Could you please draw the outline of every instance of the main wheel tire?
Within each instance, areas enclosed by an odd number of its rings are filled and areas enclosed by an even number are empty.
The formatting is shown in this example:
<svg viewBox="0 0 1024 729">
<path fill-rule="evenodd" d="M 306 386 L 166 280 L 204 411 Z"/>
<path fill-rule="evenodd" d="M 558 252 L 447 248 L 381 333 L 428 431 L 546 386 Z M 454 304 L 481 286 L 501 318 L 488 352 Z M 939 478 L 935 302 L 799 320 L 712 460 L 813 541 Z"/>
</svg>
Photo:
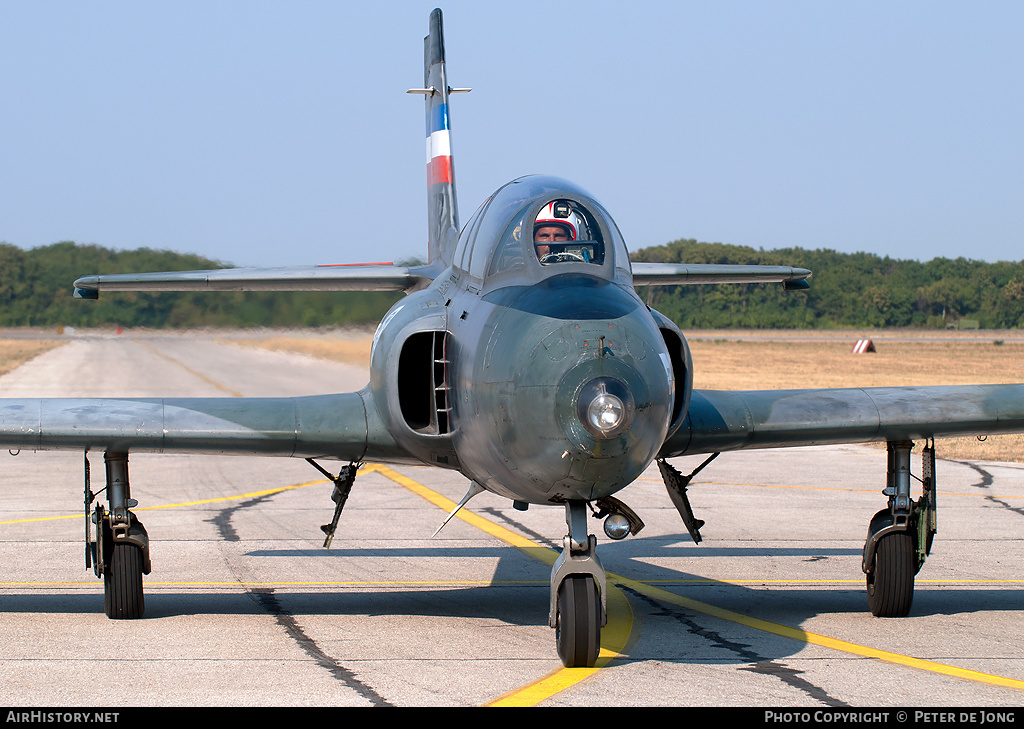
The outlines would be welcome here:
<svg viewBox="0 0 1024 729">
<path fill-rule="evenodd" d="M 105 567 L 104 578 L 105 613 L 110 619 L 134 619 L 141 618 L 145 609 L 142 577 L 143 573 L 143 557 L 141 547 L 128 543 L 114 543 L 109 561 Z"/>
<path fill-rule="evenodd" d="M 600 651 L 600 600 L 595 579 L 589 575 L 570 575 L 560 584 L 557 599 L 556 639 L 558 653 L 564 667 L 594 667 Z"/>
<path fill-rule="evenodd" d="M 912 603 L 917 562 L 913 538 L 909 533 L 894 533 L 882 537 L 877 544 L 874 560 L 874 570 L 867 575 L 867 593 L 869 606 L 873 615 L 877 617 L 903 617 L 909 614 Z"/>
</svg>

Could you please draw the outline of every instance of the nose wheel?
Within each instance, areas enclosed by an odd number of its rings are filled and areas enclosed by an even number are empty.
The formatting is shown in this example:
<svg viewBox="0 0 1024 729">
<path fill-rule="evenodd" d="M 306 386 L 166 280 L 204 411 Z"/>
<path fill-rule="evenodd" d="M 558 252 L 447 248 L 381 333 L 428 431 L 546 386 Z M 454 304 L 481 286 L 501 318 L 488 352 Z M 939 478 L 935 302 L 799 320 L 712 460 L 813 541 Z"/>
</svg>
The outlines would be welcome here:
<svg viewBox="0 0 1024 729">
<path fill-rule="evenodd" d="M 558 591 L 556 627 L 556 640 L 558 655 L 565 667 L 594 667 L 600 650 L 600 599 L 596 583 L 592 575 L 570 575 L 562 583 Z"/>
<path fill-rule="evenodd" d="M 599 657 L 601 629 L 606 622 L 606 575 L 596 555 L 597 539 L 586 532 L 586 502 L 574 501 L 566 504 L 566 519 L 570 533 L 563 539 L 563 550 L 552 569 L 551 584 L 551 608 L 548 623 L 555 629 L 557 653 L 565 667 L 593 667 Z"/>
</svg>

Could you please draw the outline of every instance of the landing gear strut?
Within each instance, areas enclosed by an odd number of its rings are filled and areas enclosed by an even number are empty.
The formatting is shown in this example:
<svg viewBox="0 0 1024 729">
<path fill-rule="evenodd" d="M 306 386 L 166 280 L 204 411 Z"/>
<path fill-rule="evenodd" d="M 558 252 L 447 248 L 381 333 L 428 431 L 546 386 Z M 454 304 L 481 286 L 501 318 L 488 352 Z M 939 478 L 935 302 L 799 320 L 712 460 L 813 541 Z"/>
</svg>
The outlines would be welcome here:
<svg viewBox="0 0 1024 729">
<path fill-rule="evenodd" d="M 913 597 L 915 577 L 929 553 L 936 528 L 935 459 L 934 442 L 930 441 L 923 451 L 922 496 L 916 503 L 910 497 L 910 455 L 913 443 L 909 441 L 894 441 L 887 444 L 888 458 L 886 494 L 889 498 L 888 507 L 875 514 L 870 523 L 863 556 L 862 568 L 865 573 L 868 603 L 872 614 L 878 617 L 902 617 L 909 614 Z"/>
<path fill-rule="evenodd" d="M 340 516 L 351 491 L 358 468 L 363 464 L 359 463 L 352 463 L 342 468 L 338 476 L 334 476 L 311 458 L 305 460 L 334 483 L 334 490 L 332 494 L 332 499 L 336 504 L 332 520 L 329 524 L 322 525 L 321 529 L 326 536 L 323 548 L 329 548 L 334 536 Z"/>
<path fill-rule="evenodd" d="M 702 540 L 699 530 L 706 522 L 695 518 L 687 494 L 687 488 L 694 477 L 717 457 L 721 454 L 717 452 L 711 455 L 686 477 L 664 459 L 658 459 L 657 463 L 670 497 L 681 517 L 694 543 L 699 544 Z"/>
<path fill-rule="evenodd" d="M 88 456 L 86 452 L 85 461 L 86 556 L 86 569 L 92 568 L 96 576 L 104 579 L 104 609 L 107 616 L 113 619 L 137 619 L 142 617 L 145 609 L 142 575 L 151 571 L 148 535 L 143 525 L 130 510 L 138 504 L 130 495 L 127 453 L 106 452 L 104 456 L 106 468 L 106 488 L 109 510 L 105 510 L 102 504 L 97 502 L 90 515 L 90 508 L 97 495 L 91 491 Z M 94 529 L 95 539 L 91 538 Z"/>
<path fill-rule="evenodd" d="M 582 501 L 566 502 L 566 520 L 569 530 L 563 541 L 563 550 L 553 567 L 551 575 L 551 605 L 548 624 L 556 630 L 556 643 L 560 659 L 565 667 L 594 667 L 599 654 L 601 629 L 606 623 L 606 575 L 596 555 L 597 538 L 587 533 L 587 504 Z"/>
</svg>

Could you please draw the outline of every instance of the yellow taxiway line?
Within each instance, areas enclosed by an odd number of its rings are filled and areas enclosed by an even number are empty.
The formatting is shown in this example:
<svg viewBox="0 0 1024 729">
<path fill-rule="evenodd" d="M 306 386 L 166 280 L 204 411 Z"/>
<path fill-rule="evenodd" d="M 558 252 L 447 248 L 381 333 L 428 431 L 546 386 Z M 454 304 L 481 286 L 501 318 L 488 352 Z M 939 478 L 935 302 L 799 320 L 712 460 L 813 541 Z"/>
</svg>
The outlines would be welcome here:
<svg viewBox="0 0 1024 729">
<path fill-rule="evenodd" d="M 1024 681 L 980 672 L 873 648 L 744 615 L 685 597 L 647 583 L 608 573 L 608 626 L 602 632 L 602 646 L 599 659 L 594 668 L 562 668 L 524 687 L 504 695 L 486 704 L 490 706 L 533 706 L 586 679 L 607 665 L 625 650 L 630 643 L 633 622 L 631 609 L 620 588 L 624 587 L 656 600 L 676 605 L 690 610 L 800 642 L 940 674 L 1024 691 Z M 457 514 L 467 522 L 549 564 L 557 557 L 556 553 L 477 515 L 462 510 Z M 455 507 L 454 502 L 384 466 L 377 471 L 448 511 Z"/>
<path fill-rule="evenodd" d="M 1024 681 L 980 672 L 873 648 L 741 614 L 688 598 L 648 583 L 608 573 L 608 624 L 602 632 L 601 653 L 594 668 L 560 668 L 525 686 L 492 700 L 488 706 L 530 706 L 535 705 L 597 673 L 625 652 L 635 639 L 632 608 L 621 588 L 627 588 L 650 598 L 751 628 L 804 643 L 940 674 L 1006 688 L 1024 690 Z M 334 582 L 314 581 L 307 582 L 237 583 L 199 582 L 177 583 L 146 582 L 149 587 L 201 588 L 206 587 L 333 586 L 454 585 L 513 584 L 509 582 L 479 581 L 430 581 Z M 557 558 L 557 552 L 463 508 L 455 516 L 500 540 L 519 549 L 532 558 L 551 566 Z M 367 464 L 362 471 L 379 473 L 447 512 L 455 508 L 456 502 L 383 465 Z M 861 581 L 851 580 L 657 580 L 657 584 L 811 584 L 831 584 Z M 250 498 L 326 483 L 320 480 L 231 496 L 150 507 L 147 509 L 163 509 Z M 2 588 L 94 586 L 94 582 L 82 583 L 0 583 Z M 918 580 L 924 582 L 967 584 L 1020 583 L 1024 580 Z M 83 517 L 78 514 L 3 521 L 0 525 Z M 523 581 L 514 584 L 542 584 Z"/>
</svg>

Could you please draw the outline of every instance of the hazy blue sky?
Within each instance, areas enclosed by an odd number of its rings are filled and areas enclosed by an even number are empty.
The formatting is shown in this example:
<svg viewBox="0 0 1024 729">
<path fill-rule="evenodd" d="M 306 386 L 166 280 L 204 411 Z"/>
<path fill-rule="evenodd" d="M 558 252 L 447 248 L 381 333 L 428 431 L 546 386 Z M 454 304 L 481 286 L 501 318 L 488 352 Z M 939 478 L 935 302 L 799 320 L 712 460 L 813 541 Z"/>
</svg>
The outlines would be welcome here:
<svg viewBox="0 0 1024 729">
<path fill-rule="evenodd" d="M 987 260 L 1024 260 L 1024 6 L 1023 2 L 856 2 L 792 1 L 644 2 L 488 2 L 444 2 L 449 82 L 475 89 L 452 100 L 453 149 L 463 223 L 487 194 L 517 175 L 541 172 L 573 179 L 605 203 L 633 250 L 683 237 L 770 249 L 791 246 L 873 252 L 903 258 L 964 257 Z M 425 254 L 425 133 L 422 98 L 404 92 L 422 84 L 422 42 L 433 1 L 350 2 L 0 0 L 0 240 L 28 248 L 67 239 L 117 248 L 153 247 L 201 254 L 242 266 L 396 260 Z"/>
</svg>

